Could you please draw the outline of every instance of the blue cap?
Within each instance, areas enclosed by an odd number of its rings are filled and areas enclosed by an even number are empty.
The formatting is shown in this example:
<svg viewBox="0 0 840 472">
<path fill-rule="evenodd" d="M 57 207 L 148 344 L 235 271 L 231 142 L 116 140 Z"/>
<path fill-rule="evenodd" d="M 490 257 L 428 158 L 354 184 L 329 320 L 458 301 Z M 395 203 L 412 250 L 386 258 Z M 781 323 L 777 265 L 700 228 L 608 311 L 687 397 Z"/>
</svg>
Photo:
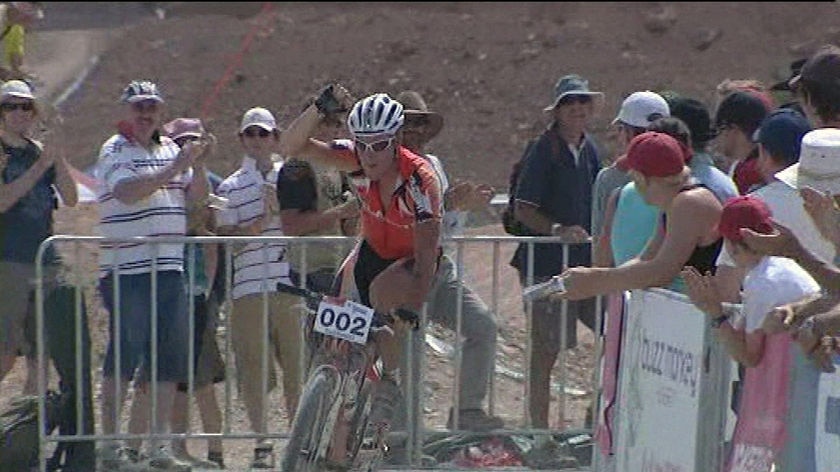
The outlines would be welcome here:
<svg viewBox="0 0 840 472">
<path fill-rule="evenodd" d="M 782 161 L 787 165 L 791 165 L 799 161 L 802 137 L 810 131 L 811 127 L 808 121 L 803 115 L 792 109 L 778 109 L 766 117 L 753 135 L 753 141 L 762 145 L 767 153 L 771 155 L 775 160 Z"/>
</svg>

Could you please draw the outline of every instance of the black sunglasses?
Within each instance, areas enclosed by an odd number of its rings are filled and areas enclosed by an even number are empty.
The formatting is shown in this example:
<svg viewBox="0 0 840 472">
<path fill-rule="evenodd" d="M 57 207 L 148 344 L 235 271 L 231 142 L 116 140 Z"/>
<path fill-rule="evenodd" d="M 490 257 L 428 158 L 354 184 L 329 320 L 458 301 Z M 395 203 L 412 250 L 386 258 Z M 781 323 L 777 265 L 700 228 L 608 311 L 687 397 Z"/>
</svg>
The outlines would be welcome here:
<svg viewBox="0 0 840 472">
<path fill-rule="evenodd" d="M 592 101 L 592 97 L 588 95 L 569 95 L 564 97 L 558 102 L 558 106 L 566 105 L 576 103 L 583 104 L 587 104 Z"/>
<path fill-rule="evenodd" d="M 255 127 L 253 128 L 249 128 L 244 131 L 243 134 L 248 137 L 255 137 L 259 136 L 261 138 L 265 138 L 272 134 L 270 131 L 264 129 L 264 128 Z"/>
<path fill-rule="evenodd" d="M 15 110 L 30 111 L 34 110 L 34 104 L 30 102 L 26 102 L 24 103 L 4 103 L 0 104 L 0 108 L 4 111 L 10 112 Z"/>
</svg>

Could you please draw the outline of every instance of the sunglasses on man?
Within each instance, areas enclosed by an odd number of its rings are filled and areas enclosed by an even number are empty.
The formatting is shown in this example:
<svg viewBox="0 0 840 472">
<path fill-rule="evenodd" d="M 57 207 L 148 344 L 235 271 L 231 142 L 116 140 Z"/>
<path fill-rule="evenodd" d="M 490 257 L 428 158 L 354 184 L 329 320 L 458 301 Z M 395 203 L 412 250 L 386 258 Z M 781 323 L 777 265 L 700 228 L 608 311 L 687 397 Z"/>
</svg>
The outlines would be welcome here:
<svg viewBox="0 0 840 472">
<path fill-rule="evenodd" d="M 15 110 L 30 111 L 34 110 L 34 104 L 30 102 L 20 103 L 7 103 L 9 102 L 0 104 L 0 109 L 6 112 L 10 112 Z"/>
<path fill-rule="evenodd" d="M 260 127 L 254 127 L 250 128 L 247 128 L 243 133 L 244 136 L 251 138 L 255 137 L 266 138 L 272 134 L 272 132 Z"/>
<path fill-rule="evenodd" d="M 592 97 L 588 95 L 568 95 L 560 100 L 558 103 L 558 106 L 574 104 L 575 103 L 583 104 L 587 104 L 592 102 Z"/>
</svg>

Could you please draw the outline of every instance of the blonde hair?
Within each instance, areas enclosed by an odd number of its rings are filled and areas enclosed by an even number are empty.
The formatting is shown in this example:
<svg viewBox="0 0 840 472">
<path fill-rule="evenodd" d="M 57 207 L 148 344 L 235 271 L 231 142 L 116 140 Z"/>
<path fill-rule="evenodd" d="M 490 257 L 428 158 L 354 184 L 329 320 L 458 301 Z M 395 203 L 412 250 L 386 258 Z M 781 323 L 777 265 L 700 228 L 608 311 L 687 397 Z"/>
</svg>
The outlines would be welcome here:
<svg viewBox="0 0 840 472">
<path fill-rule="evenodd" d="M 738 91 L 743 91 L 766 92 L 767 90 L 766 86 L 760 81 L 756 79 L 729 79 L 727 78 L 717 85 L 716 91 L 720 98 L 724 98 L 731 93 Z"/>
<path fill-rule="evenodd" d="M 628 173 L 635 182 L 643 182 L 645 186 L 649 186 L 652 180 L 661 186 L 668 187 L 679 187 L 685 184 L 690 177 L 690 168 L 684 165 L 682 169 L 679 173 L 663 177 L 657 177 L 647 176 L 633 169 L 629 170 Z"/>
</svg>

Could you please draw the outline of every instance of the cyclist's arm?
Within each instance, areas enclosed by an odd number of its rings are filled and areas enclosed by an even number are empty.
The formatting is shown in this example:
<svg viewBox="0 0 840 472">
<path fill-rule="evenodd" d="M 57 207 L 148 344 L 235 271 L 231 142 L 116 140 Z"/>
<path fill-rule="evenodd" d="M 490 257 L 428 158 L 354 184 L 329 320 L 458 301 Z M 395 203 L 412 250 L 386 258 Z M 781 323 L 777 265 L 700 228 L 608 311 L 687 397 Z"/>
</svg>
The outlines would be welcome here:
<svg viewBox="0 0 840 472">
<path fill-rule="evenodd" d="M 433 218 L 420 223 L 416 223 L 414 228 L 415 238 L 415 250 L 414 254 L 415 262 L 413 269 L 413 275 L 416 281 L 417 292 L 413 294 L 411 304 L 419 308 L 425 300 L 430 290 L 436 269 L 438 255 L 440 248 L 439 242 L 441 227 L 441 218 Z"/>
<path fill-rule="evenodd" d="M 322 118 L 314 104 L 306 108 L 290 125 L 287 129 L 282 132 L 279 143 L 281 155 L 298 157 L 317 164 L 336 168 L 343 171 L 353 172 L 360 169 L 358 162 L 354 155 L 352 150 L 341 149 L 336 149 L 332 144 L 311 138 L 315 134 Z"/>
<path fill-rule="evenodd" d="M 421 306 L 430 289 L 436 269 L 437 259 L 440 249 L 440 236 L 443 211 L 442 194 L 440 184 L 436 177 L 431 174 L 426 174 L 420 188 L 416 189 L 415 212 L 416 222 L 414 226 L 414 255 L 415 261 L 413 273 L 417 289 L 413 294 L 411 302 L 416 306 Z"/>
</svg>

